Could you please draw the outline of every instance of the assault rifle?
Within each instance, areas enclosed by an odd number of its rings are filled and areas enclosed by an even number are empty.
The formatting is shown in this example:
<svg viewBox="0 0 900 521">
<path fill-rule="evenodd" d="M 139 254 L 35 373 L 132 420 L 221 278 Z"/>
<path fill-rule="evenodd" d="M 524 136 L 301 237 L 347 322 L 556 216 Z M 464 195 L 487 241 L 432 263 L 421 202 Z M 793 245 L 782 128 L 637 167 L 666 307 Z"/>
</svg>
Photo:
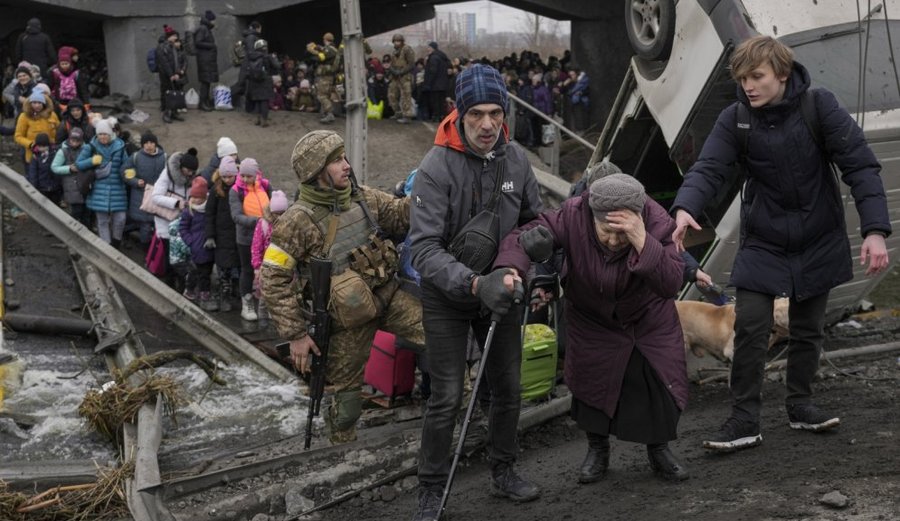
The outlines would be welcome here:
<svg viewBox="0 0 900 521">
<path fill-rule="evenodd" d="M 332 260 L 314 257 L 309 261 L 310 275 L 309 281 L 312 289 L 313 319 L 308 329 L 308 333 L 319 349 L 320 355 L 310 354 L 312 359 L 309 383 L 309 405 L 305 435 L 304 450 L 309 450 L 311 442 L 313 418 L 319 414 L 321 401 L 324 393 L 327 357 L 328 355 L 330 328 L 330 316 L 327 308 L 329 303 L 332 265 Z"/>
</svg>

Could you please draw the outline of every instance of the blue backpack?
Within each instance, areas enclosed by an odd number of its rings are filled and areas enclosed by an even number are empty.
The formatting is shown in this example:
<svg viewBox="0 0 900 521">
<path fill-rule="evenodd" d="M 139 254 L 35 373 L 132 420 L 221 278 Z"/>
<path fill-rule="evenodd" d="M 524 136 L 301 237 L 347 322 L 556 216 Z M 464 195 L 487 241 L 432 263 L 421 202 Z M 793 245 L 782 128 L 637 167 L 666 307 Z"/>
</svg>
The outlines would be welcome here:
<svg viewBox="0 0 900 521">
<path fill-rule="evenodd" d="M 149 49 L 146 56 L 146 60 L 148 68 L 151 73 L 158 73 L 158 69 L 156 61 L 156 52 L 157 50 L 155 46 L 154 48 Z"/>
</svg>

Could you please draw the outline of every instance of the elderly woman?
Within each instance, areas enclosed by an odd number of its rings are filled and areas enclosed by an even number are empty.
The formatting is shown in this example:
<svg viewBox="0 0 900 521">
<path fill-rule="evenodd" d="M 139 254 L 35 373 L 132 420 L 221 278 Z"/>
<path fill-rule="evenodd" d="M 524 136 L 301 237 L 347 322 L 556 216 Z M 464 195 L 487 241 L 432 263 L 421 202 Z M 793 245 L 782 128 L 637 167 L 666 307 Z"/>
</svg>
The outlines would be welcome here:
<svg viewBox="0 0 900 521">
<path fill-rule="evenodd" d="M 646 444 L 651 468 L 660 477 L 670 480 L 685 480 L 689 474 L 668 449 L 668 442 L 676 438 L 676 427 L 688 395 L 683 336 L 673 299 L 682 284 L 683 262 L 670 237 L 675 224 L 663 208 L 645 195 L 644 187 L 635 179 L 625 174 L 612 174 L 594 181 L 587 192 L 566 201 L 560 209 L 543 213 L 533 221 L 504 237 L 495 266 L 514 268 L 525 274 L 530 264 L 526 251 L 534 252 L 537 243 L 548 249 L 563 248 L 568 262 L 563 281 L 566 296 L 567 352 L 564 377 L 573 395 L 571 416 L 587 434 L 588 451 L 577 478 L 583 484 L 603 479 L 609 464 L 609 434 L 614 434 L 618 439 Z"/>
</svg>

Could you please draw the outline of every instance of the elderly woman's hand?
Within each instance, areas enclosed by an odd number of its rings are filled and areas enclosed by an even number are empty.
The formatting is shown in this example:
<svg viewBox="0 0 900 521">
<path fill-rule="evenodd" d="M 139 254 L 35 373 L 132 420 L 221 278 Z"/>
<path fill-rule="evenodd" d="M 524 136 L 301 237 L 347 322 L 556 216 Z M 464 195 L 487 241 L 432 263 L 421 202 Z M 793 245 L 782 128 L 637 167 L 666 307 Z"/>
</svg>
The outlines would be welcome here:
<svg viewBox="0 0 900 521">
<path fill-rule="evenodd" d="M 643 220 L 641 215 L 633 210 L 623 209 L 609 212 L 606 217 L 606 221 L 610 228 L 618 232 L 624 233 L 627 239 L 640 255 L 645 244 L 646 232 Z"/>
</svg>

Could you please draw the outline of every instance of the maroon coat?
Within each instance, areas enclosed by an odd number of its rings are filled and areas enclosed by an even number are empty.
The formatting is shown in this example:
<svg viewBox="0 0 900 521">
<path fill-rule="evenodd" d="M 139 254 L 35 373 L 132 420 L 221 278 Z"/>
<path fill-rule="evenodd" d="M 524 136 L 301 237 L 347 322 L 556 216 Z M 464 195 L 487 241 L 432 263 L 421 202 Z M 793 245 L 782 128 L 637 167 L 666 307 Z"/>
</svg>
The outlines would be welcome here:
<svg viewBox="0 0 900 521">
<path fill-rule="evenodd" d="M 527 273 L 530 261 L 518 243 L 518 233 L 540 224 L 550 230 L 556 246 L 564 249 L 567 261 L 567 273 L 563 282 L 566 300 L 567 349 L 565 363 L 565 380 L 575 397 L 612 417 L 615 413 L 627 364 L 633 348 L 639 349 L 671 394 L 677 406 L 683 410 L 687 402 L 688 390 L 683 336 L 674 301 L 683 281 L 683 262 L 671 239 L 675 224 L 660 205 L 648 198 L 642 213 L 647 234 L 643 252 L 638 256 L 632 247 L 607 257 L 596 236 L 586 190 L 584 195 L 567 200 L 560 209 L 543 213 L 528 224 L 513 231 L 503 239 L 495 266 L 515 267 L 521 273 Z"/>
</svg>

